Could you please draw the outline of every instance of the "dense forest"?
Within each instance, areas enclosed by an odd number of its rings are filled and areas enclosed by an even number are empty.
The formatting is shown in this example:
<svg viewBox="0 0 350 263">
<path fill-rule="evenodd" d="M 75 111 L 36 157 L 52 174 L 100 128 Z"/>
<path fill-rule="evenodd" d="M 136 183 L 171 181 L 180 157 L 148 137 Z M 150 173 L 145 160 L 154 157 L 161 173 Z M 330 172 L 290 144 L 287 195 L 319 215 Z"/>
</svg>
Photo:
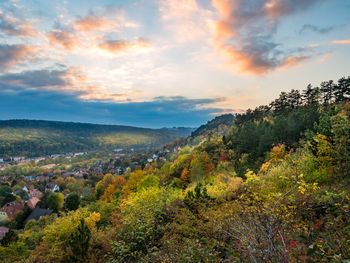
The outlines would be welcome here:
<svg viewBox="0 0 350 263">
<path fill-rule="evenodd" d="M 350 77 L 338 80 L 322 82 L 319 87 L 308 86 L 304 91 L 295 90 L 284 92 L 271 103 L 232 117 L 228 115 L 208 123 L 192 134 L 177 152 L 170 153 L 166 161 L 156 161 L 141 169 L 127 172 L 121 176 L 106 174 L 96 180 L 91 197 L 77 205 L 60 206 L 56 206 L 53 214 L 17 227 L 2 243 L 0 250 L 0 259 L 4 262 L 235 262 L 349 262 L 350 255 Z M 73 188 L 68 196 L 75 194 L 81 195 L 82 188 Z M 50 200 L 45 200 L 41 206 L 50 206 Z"/>
<path fill-rule="evenodd" d="M 30 120 L 8 120 L 6 121 L 0 121 L 0 157 L 19 156 L 37 156 L 73 152 L 96 150 L 103 150 L 112 149 L 118 147 L 159 147 L 176 139 L 187 136 L 191 133 L 192 129 L 185 128 L 159 129 L 150 129 L 125 126 L 107 125 L 103 125 L 80 123 Z"/>
</svg>

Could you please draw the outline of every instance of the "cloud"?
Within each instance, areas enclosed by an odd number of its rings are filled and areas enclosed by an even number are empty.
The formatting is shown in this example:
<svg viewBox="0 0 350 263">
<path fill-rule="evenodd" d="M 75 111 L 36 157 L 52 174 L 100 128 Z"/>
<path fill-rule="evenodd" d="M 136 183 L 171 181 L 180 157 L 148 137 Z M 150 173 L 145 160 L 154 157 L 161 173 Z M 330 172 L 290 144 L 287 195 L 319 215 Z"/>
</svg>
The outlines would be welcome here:
<svg viewBox="0 0 350 263">
<path fill-rule="evenodd" d="M 125 51 L 129 49 L 141 49 L 146 48 L 150 46 L 149 41 L 143 38 L 139 38 L 133 41 L 119 40 L 106 40 L 98 45 L 101 49 L 108 51 L 108 52 L 116 54 Z"/>
<path fill-rule="evenodd" d="M 109 30 L 114 28 L 117 26 L 115 22 L 106 18 L 107 17 L 93 15 L 89 15 L 79 19 L 74 22 L 73 27 L 78 31 L 88 31 L 105 30 Z"/>
<path fill-rule="evenodd" d="M 9 68 L 18 64 L 20 64 L 32 58 L 34 58 L 33 57 L 37 50 L 34 46 L 21 44 L 16 45 L 12 45 L 0 44 L 0 67 L 2 67 L 4 71 L 5 70 Z"/>
<path fill-rule="evenodd" d="M 263 0 L 259 1 L 245 0 L 212 0 L 213 5 L 217 10 L 220 18 L 216 23 L 215 30 L 214 43 L 217 49 L 222 51 L 229 59 L 231 65 L 237 68 L 241 72 L 251 74 L 265 74 L 273 70 L 280 68 L 294 66 L 309 58 L 311 54 L 305 54 L 306 49 L 283 50 L 282 45 L 273 41 L 276 29 L 282 17 L 296 13 L 305 9 L 322 0 Z"/>
<path fill-rule="evenodd" d="M 4 33 L 11 36 L 18 36 L 33 37 L 37 36 L 38 32 L 37 31 L 30 23 L 22 21 L 22 22 L 17 19 L 13 17 L 4 15 L 0 9 L 0 33 Z"/>
<path fill-rule="evenodd" d="M 203 108 L 203 104 L 208 106 L 216 101 L 216 99 L 190 99 L 183 97 L 175 97 L 169 98 L 163 97 L 148 101 L 119 103 L 94 101 L 85 101 L 78 98 L 70 96 L 64 93 L 42 90 L 32 90 L 22 89 L 10 84 L 2 84 L 3 89 L 0 90 L 0 119 L 13 119 L 17 118 L 36 119 L 59 120 L 111 124 L 117 124 L 159 128 L 165 126 L 169 127 L 176 126 L 198 126 L 203 123 L 212 118 L 212 115 L 220 114 L 224 111 L 218 108 L 209 107 Z"/>
<path fill-rule="evenodd" d="M 122 28 L 137 28 L 140 26 L 135 22 L 127 19 L 124 14 L 120 9 L 116 9 L 112 7 L 112 8 L 104 10 L 102 13 L 96 14 L 94 11 L 90 10 L 88 15 L 81 17 L 74 21 L 72 25 L 75 30 L 80 32 L 103 31 L 118 31 Z"/>
<path fill-rule="evenodd" d="M 8 83 L 8 84 L 17 85 L 21 87 L 32 88 L 41 88 L 50 87 L 63 86 L 67 84 L 67 81 L 63 78 L 67 74 L 67 70 L 37 70 L 35 71 L 27 71 L 19 73 L 12 73 L 0 75 L 0 81 Z"/>
<path fill-rule="evenodd" d="M 210 25 L 213 14 L 213 12 L 200 6 L 196 0 L 158 0 L 159 7 L 159 11 L 162 19 L 165 23 L 166 29 L 174 34 L 176 42 L 181 43 L 185 43 L 197 41 L 200 39 L 204 39 L 209 37 L 210 31 Z"/>
<path fill-rule="evenodd" d="M 306 24 L 300 29 L 299 34 L 301 34 L 305 32 L 310 31 L 320 34 L 326 34 L 334 30 L 334 28 L 333 26 L 327 27 L 321 27 L 314 25 L 308 24 Z"/>
<path fill-rule="evenodd" d="M 333 44 L 340 45 L 350 45 L 350 39 L 344 39 L 342 40 L 336 40 L 332 41 Z"/>
<path fill-rule="evenodd" d="M 72 50 L 76 47 L 80 45 L 80 40 L 78 36 L 74 33 L 66 31 L 52 31 L 47 34 L 47 38 L 48 38 L 51 44 L 58 45 L 62 47 L 67 50 Z"/>
<path fill-rule="evenodd" d="M 70 67 L 70 68 L 63 66 L 63 68 L 53 69 L 46 69 L 26 71 L 15 73 L 8 73 L 0 75 L 0 82 L 3 86 L 10 85 L 14 86 L 18 89 L 27 90 L 48 91 L 65 93 L 83 100 L 94 101 L 120 101 L 129 101 L 132 91 L 128 94 L 111 92 L 112 91 L 107 91 L 105 87 L 94 83 L 84 74 L 80 68 L 74 67 Z"/>
</svg>

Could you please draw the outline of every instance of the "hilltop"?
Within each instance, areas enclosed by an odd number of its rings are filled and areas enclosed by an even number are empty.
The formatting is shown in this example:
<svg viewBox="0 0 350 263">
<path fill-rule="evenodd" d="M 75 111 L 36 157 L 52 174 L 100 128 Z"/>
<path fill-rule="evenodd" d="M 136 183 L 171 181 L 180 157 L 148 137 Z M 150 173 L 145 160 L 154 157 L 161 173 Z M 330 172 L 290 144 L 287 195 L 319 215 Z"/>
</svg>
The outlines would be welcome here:
<svg viewBox="0 0 350 263">
<path fill-rule="evenodd" d="M 112 149 L 118 147 L 132 147 L 136 148 L 155 147 L 159 147 L 179 138 L 187 136 L 194 130 L 190 128 L 172 128 L 152 129 L 127 126 L 113 125 L 106 125 L 82 123 L 51 121 L 35 120 L 5 120 L 0 122 L 0 157 L 25 155 L 26 156 L 34 156 L 61 153 L 82 151 Z"/>
</svg>

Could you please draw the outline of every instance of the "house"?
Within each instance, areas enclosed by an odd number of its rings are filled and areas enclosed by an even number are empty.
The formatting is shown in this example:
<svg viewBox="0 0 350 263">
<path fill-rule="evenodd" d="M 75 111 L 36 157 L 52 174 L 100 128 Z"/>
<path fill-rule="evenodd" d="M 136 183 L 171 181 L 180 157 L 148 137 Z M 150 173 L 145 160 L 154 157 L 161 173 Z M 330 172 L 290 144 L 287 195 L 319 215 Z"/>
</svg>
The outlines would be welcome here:
<svg viewBox="0 0 350 263">
<path fill-rule="evenodd" d="M 34 181 L 36 178 L 36 176 L 30 175 L 28 176 L 24 176 L 25 181 Z"/>
<path fill-rule="evenodd" d="M 40 199 L 36 197 L 34 197 L 30 198 L 27 202 L 27 204 L 29 208 L 34 209 L 36 206 L 40 201 Z"/>
<path fill-rule="evenodd" d="M 87 153 L 83 152 L 78 152 L 73 154 L 74 157 L 79 156 L 81 156 Z"/>
<path fill-rule="evenodd" d="M 48 183 L 45 187 L 45 192 L 51 191 L 52 192 L 59 192 L 60 189 L 58 185 L 54 183 Z"/>
<path fill-rule="evenodd" d="M 0 223 L 4 223 L 8 221 L 9 219 L 6 212 L 0 211 Z"/>
<path fill-rule="evenodd" d="M 25 157 L 13 157 L 13 161 L 17 162 L 21 161 L 25 159 Z"/>
<path fill-rule="evenodd" d="M 36 189 L 33 189 L 29 190 L 28 194 L 30 198 L 37 197 L 35 198 L 41 199 L 43 195 L 43 193 Z"/>
<path fill-rule="evenodd" d="M 9 231 L 9 228 L 1 226 L 0 227 L 0 240 L 2 240 L 6 235 Z"/>
<path fill-rule="evenodd" d="M 5 212 L 10 220 L 12 220 L 16 218 L 17 214 L 18 214 L 23 210 L 24 206 L 23 202 L 19 202 L 13 201 L 15 202 L 10 202 L 4 205 L 0 210 L 0 211 Z"/>
<path fill-rule="evenodd" d="M 49 209 L 35 208 L 27 218 L 26 221 L 27 223 L 30 220 L 37 220 L 44 216 L 46 216 L 52 214 L 53 210 Z"/>
</svg>

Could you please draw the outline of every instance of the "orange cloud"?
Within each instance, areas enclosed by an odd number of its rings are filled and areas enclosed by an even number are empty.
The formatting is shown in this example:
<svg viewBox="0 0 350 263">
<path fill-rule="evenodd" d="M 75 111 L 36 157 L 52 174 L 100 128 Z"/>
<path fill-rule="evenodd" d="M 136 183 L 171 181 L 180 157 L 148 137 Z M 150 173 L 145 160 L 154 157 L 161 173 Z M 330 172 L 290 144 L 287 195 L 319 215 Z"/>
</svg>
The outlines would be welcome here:
<svg viewBox="0 0 350 263">
<path fill-rule="evenodd" d="M 73 26 L 76 30 L 81 31 L 87 31 L 106 30 L 116 28 L 117 28 L 117 26 L 114 21 L 102 16 L 101 16 L 90 15 L 85 17 L 81 18 L 74 22 Z"/>
<path fill-rule="evenodd" d="M 342 45 L 350 45 L 350 39 L 345 39 L 343 40 L 336 40 L 332 41 L 333 44 Z"/>
<path fill-rule="evenodd" d="M 125 51 L 129 49 L 142 48 L 146 48 L 150 46 L 149 41 L 143 38 L 138 38 L 138 39 L 134 41 L 118 40 L 107 40 L 99 44 L 99 48 L 100 48 L 114 54 L 119 53 Z"/>
<path fill-rule="evenodd" d="M 80 41 L 78 37 L 74 34 L 69 32 L 61 31 L 52 31 L 47 34 L 47 38 L 48 38 L 51 44 L 63 46 L 62 47 L 67 50 L 71 50 L 73 49 L 80 44 Z"/>
<path fill-rule="evenodd" d="M 0 43 L 0 66 L 6 69 L 16 65 L 24 62 L 34 57 L 34 56 L 37 52 L 37 48 L 34 46 L 20 44 L 22 45 L 1 45 Z"/>
<path fill-rule="evenodd" d="M 214 46 L 220 51 L 229 59 L 230 65 L 239 70 L 240 72 L 250 74 L 265 74 L 276 69 L 293 67 L 306 60 L 310 56 L 303 54 L 306 50 L 300 49 L 285 51 L 280 49 L 280 45 L 274 42 L 272 37 L 278 22 L 277 18 L 286 15 L 294 13 L 307 7 L 318 0 L 265 0 L 261 1 L 231 0 L 212 0 L 212 3 L 218 12 L 220 18 L 216 21 L 214 37 Z"/>
</svg>

